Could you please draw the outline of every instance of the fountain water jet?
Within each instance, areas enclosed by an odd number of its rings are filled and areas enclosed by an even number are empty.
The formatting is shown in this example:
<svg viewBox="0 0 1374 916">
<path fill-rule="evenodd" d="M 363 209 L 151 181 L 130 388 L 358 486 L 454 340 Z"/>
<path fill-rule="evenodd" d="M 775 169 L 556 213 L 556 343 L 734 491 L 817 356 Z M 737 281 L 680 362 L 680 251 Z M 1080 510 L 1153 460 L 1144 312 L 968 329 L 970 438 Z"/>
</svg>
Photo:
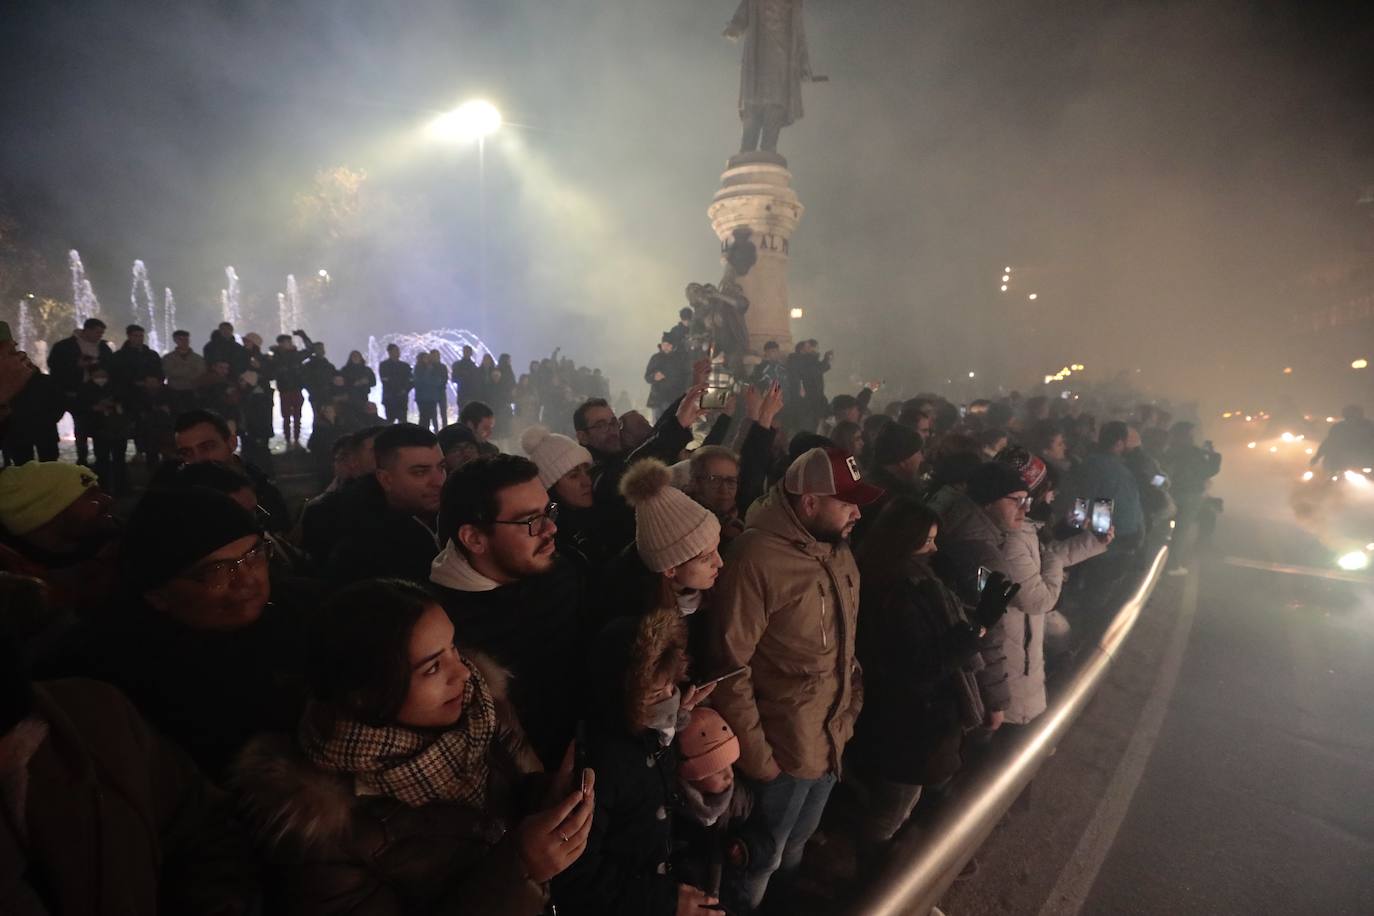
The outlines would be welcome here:
<svg viewBox="0 0 1374 916">
<path fill-rule="evenodd" d="M 176 306 L 172 291 L 169 287 L 164 289 L 163 312 L 165 339 L 169 347 L 174 346 L 173 335 L 176 328 Z"/>
<path fill-rule="evenodd" d="M 70 249 L 69 254 L 69 264 L 72 280 L 72 299 L 75 310 L 75 322 L 79 327 L 87 318 L 98 317 L 100 313 L 100 304 L 87 277 L 79 254 L 76 249 Z"/>
<path fill-rule="evenodd" d="M 132 283 L 130 297 L 134 323 L 143 323 L 143 312 L 146 312 L 147 345 L 155 352 L 161 353 L 161 338 L 156 316 L 156 301 L 154 292 L 149 279 L 145 263 L 141 260 L 134 260 L 132 267 Z"/>
<path fill-rule="evenodd" d="M 234 267 L 232 265 L 225 268 L 228 288 L 221 290 L 222 320 L 233 324 L 237 330 L 241 324 L 240 293 L 239 279 Z"/>
<path fill-rule="evenodd" d="M 292 333 L 295 329 L 302 328 L 304 320 L 303 305 L 298 285 L 294 274 L 287 274 L 285 295 L 289 325 L 283 328 L 283 333 Z"/>
</svg>

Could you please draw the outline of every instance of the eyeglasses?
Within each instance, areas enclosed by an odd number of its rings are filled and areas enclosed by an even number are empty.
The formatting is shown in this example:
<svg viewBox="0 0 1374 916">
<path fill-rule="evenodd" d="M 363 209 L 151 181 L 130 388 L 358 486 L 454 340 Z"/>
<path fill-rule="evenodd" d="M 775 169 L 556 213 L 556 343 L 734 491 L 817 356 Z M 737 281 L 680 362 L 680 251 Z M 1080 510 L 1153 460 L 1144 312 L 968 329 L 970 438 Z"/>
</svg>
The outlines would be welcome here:
<svg viewBox="0 0 1374 916">
<path fill-rule="evenodd" d="M 623 428 L 623 424 L 616 418 L 611 420 L 603 420 L 587 425 L 583 430 L 591 432 L 601 432 L 612 428 L 619 429 Z"/>
<path fill-rule="evenodd" d="M 274 545 L 266 539 L 260 539 L 255 545 L 237 559 L 220 560 L 193 567 L 176 578 L 191 581 L 210 589 L 221 590 L 228 587 L 240 574 L 245 566 L 260 567 L 270 561 L 274 552 Z"/>
<path fill-rule="evenodd" d="M 1001 498 L 1014 501 L 1020 508 L 1029 509 L 1033 502 L 1033 497 L 1028 495 L 1024 497 L 1017 497 L 1008 495 Z"/>
<path fill-rule="evenodd" d="M 712 475 L 707 475 L 700 479 L 705 483 L 725 489 L 733 489 L 738 487 L 739 483 L 739 476 Z"/>
<path fill-rule="evenodd" d="M 510 525 L 519 525 L 526 526 L 530 537 L 536 537 L 543 533 L 547 530 L 548 526 L 555 523 L 559 514 L 559 505 L 555 502 L 550 502 L 543 513 L 531 516 L 525 519 L 517 520 L 494 520 L 491 524 Z"/>
</svg>

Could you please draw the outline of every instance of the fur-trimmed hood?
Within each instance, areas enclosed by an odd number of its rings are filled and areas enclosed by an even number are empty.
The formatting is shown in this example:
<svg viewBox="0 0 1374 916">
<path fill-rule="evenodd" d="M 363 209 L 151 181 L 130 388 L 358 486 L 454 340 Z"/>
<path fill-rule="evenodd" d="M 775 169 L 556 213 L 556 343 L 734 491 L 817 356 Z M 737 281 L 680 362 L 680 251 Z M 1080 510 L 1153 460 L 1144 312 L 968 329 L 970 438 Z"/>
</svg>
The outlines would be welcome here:
<svg viewBox="0 0 1374 916">
<path fill-rule="evenodd" d="M 603 629 L 594 651 L 591 668 L 593 681 L 592 718 L 620 730 L 637 731 L 636 721 L 655 681 L 661 677 L 665 667 L 673 669 L 674 680 L 680 680 L 686 674 L 688 634 L 685 622 L 676 608 L 656 610 L 640 616 L 615 618 Z"/>
<path fill-rule="evenodd" d="M 262 734 L 246 744 L 231 770 L 231 783 L 240 795 L 252 829 L 269 848 L 284 846 L 300 849 L 332 848 L 346 842 L 352 834 L 363 798 L 355 794 L 353 781 L 345 774 L 330 773 L 312 764 L 302 753 L 293 734 Z M 508 755 L 518 774 L 537 772 L 542 768 L 526 741 L 508 696 L 510 674 L 488 658 L 477 653 L 463 652 L 485 678 L 496 705 L 498 729 L 494 742 Z"/>
</svg>

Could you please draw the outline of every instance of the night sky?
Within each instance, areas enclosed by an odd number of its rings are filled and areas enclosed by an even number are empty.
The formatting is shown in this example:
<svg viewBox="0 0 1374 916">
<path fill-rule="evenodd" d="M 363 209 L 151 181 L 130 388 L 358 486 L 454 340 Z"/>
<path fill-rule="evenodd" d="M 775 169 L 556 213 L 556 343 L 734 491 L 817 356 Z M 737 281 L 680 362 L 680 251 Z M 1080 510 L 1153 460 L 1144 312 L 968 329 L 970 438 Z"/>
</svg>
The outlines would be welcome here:
<svg viewBox="0 0 1374 916">
<path fill-rule="evenodd" d="M 172 286 L 197 341 L 216 318 L 225 265 L 233 264 L 264 316 L 288 273 L 333 272 L 329 312 L 310 319 L 335 352 L 383 331 L 469 326 L 521 363 L 559 344 L 579 361 L 605 366 L 638 396 L 641 366 L 681 303 L 685 283 L 719 279 L 717 249 L 704 212 L 737 139 L 738 48 L 720 37 L 736 0 L 353 2 L 10 2 L 0 27 L 0 189 L 6 210 L 55 269 L 54 293 L 62 295 L 66 248 L 79 247 L 108 314 L 126 315 L 130 261 L 145 259 L 157 287 Z M 961 3 L 810 0 L 806 17 L 814 68 L 832 81 L 806 87 L 806 118 L 781 138 L 807 213 L 792 245 L 793 301 L 808 311 L 795 330 L 840 350 L 836 380 L 906 374 L 932 384 L 970 369 L 1017 385 L 1068 362 L 1141 367 L 1155 391 L 1195 396 L 1216 388 L 1263 384 L 1276 363 L 1319 364 L 1328 344 L 1294 341 L 1294 315 L 1347 288 L 1371 260 L 1369 219 L 1355 202 L 1374 179 L 1374 6 L 1285 3 Z M 297 222 L 296 195 L 309 191 L 315 172 L 340 165 L 368 173 L 360 210 L 342 240 L 312 238 Z M 512 125 L 488 142 L 483 170 L 473 149 L 437 147 L 421 130 L 430 117 L 473 95 L 492 99 Z M 1012 296 L 996 292 L 1003 265 L 1018 268 Z M 487 322 L 478 308 L 485 275 Z"/>
</svg>

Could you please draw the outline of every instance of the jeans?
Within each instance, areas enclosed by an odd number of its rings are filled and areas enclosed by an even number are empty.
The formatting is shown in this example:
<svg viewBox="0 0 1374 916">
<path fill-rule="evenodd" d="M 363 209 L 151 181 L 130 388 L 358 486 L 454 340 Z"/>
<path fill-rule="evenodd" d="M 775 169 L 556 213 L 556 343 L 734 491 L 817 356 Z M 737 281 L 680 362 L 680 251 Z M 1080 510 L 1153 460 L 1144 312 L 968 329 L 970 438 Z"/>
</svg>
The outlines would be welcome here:
<svg viewBox="0 0 1374 916">
<path fill-rule="evenodd" d="M 753 785 L 755 798 L 752 823 L 771 843 L 772 855 L 750 863 L 743 878 L 744 890 L 751 907 L 757 908 L 763 899 L 775 872 L 779 876 L 778 884 L 783 886 L 795 877 L 801 863 L 806 844 L 819 825 L 827 802 L 836 781 L 835 774 L 827 774 L 817 779 L 800 779 L 784 773 L 771 782 Z"/>
<path fill-rule="evenodd" d="M 922 786 L 896 782 L 878 777 L 864 777 L 863 784 L 868 793 L 859 824 L 859 834 L 867 847 L 878 847 L 889 842 L 907 821 L 921 796 Z"/>
</svg>

